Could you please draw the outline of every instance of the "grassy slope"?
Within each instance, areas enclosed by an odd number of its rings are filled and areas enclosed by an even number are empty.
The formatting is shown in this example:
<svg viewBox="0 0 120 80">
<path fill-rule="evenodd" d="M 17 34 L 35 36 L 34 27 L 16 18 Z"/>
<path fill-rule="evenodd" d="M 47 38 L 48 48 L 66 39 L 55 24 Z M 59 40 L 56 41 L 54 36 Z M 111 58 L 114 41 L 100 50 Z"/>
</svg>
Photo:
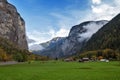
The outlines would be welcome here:
<svg viewBox="0 0 120 80">
<path fill-rule="evenodd" d="M 108 63 L 102 62 L 97 62 L 91 63 L 93 62 L 86 63 L 70 62 L 71 63 L 63 62 L 43 62 L 45 63 L 39 62 L 35 62 L 31 64 L 24 63 L 26 64 L 9 65 L 5 66 L 0 66 L 0 80 L 120 80 L 120 66 L 118 66 L 118 62 L 112 62 Z"/>
</svg>

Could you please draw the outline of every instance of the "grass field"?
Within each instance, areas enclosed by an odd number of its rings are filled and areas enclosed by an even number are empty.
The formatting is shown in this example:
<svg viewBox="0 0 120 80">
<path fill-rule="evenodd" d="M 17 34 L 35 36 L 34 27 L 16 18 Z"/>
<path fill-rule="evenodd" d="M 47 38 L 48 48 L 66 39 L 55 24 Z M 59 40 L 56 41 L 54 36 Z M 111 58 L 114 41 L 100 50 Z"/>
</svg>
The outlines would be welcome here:
<svg viewBox="0 0 120 80">
<path fill-rule="evenodd" d="M 102 62 L 88 62 L 84 63 L 72 62 L 65 62 L 57 61 L 59 62 L 53 61 L 48 61 L 46 62 L 35 62 L 30 64 L 26 63 L 13 65 L 8 65 L 0 66 L 0 80 L 120 80 L 120 67 L 118 62 L 108 62 L 110 63 Z"/>
</svg>

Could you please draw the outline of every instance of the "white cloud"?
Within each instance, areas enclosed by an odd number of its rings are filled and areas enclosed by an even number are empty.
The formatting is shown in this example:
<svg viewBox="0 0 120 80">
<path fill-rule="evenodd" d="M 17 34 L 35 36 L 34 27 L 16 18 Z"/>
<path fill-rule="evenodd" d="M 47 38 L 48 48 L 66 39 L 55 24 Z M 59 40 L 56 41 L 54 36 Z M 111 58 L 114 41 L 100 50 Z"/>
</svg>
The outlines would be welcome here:
<svg viewBox="0 0 120 80">
<path fill-rule="evenodd" d="M 104 10 L 102 8 L 98 8 L 94 6 L 92 6 L 92 9 L 93 13 L 102 13 Z"/>
<path fill-rule="evenodd" d="M 69 30 L 62 28 L 57 32 L 56 33 L 55 37 L 64 37 L 68 36 L 69 32 Z"/>
<path fill-rule="evenodd" d="M 82 34 L 79 35 L 83 38 L 89 38 L 95 33 L 104 25 L 108 22 L 106 21 L 102 21 L 104 22 L 99 22 L 99 25 L 98 23 L 94 23 L 94 22 L 90 24 L 83 26 L 86 30 L 87 28 L 87 32 L 86 32 Z M 96 26 L 97 26 L 97 27 L 96 28 Z"/>
<path fill-rule="evenodd" d="M 92 13 L 90 13 L 93 17 L 93 19 L 98 20 L 104 19 L 109 20 L 113 18 L 113 17 L 119 13 L 120 13 L 120 0 L 108 0 L 109 2 L 104 2 L 101 4 L 97 4 L 97 6 L 94 2 L 91 6 Z M 111 2 L 112 1 L 112 4 Z"/>
<path fill-rule="evenodd" d="M 34 30 L 30 32 L 27 32 L 28 37 L 31 39 L 35 40 L 37 43 L 35 44 L 39 43 L 44 42 L 49 39 L 49 33 L 44 32 L 40 32 L 36 30 Z"/>
<path fill-rule="evenodd" d="M 36 42 L 32 44 L 30 44 L 30 46 L 34 44 L 36 44 L 48 41 L 49 40 L 50 40 L 55 37 L 64 37 L 68 36 L 69 30 L 62 28 L 60 30 L 56 31 L 53 29 L 51 29 L 47 32 L 40 32 L 36 30 L 32 31 L 33 32 L 29 32 L 26 34 L 30 37 L 28 38 L 35 40 Z"/>
<path fill-rule="evenodd" d="M 56 31 L 53 29 L 49 30 L 49 32 L 45 34 L 50 34 L 48 35 L 52 38 L 49 39 L 51 39 L 55 37 L 64 37 L 68 36 L 69 32 L 69 30 L 62 28 L 60 30 Z"/>
<path fill-rule="evenodd" d="M 100 4 L 101 2 L 101 0 L 92 0 L 92 3 L 95 4 Z"/>
<path fill-rule="evenodd" d="M 29 46 L 29 50 L 36 51 L 44 49 L 45 48 L 38 44 L 34 44 Z"/>
</svg>

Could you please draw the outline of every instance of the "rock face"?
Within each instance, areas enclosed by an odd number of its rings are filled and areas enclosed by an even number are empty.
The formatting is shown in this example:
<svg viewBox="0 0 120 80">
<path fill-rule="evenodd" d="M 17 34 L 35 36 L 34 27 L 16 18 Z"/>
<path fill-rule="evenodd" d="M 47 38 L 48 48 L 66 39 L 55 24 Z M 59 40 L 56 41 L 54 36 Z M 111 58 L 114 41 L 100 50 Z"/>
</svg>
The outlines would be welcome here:
<svg viewBox="0 0 120 80">
<path fill-rule="evenodd" d="M 80 50 L 91 37 L 94 33 L 95 33 L 104 25 L 109 21 L 101 20 L 103 21 L 90 21 L 84 22 L 78 25 L 72 27 L 72 29 L 71 29 L 68 37 L 62 38 L 55 38 L 48 42 L 41 44 L 40 45 L 46 44 L 48 46 L 44 47 L 43 45 L 44 49 L 39 51 L 35 51 L 34 53 L 42 55 L 47 56 L 54 58 L 56 58 L 67 57 L 75 54 L 80 51 Z"/>
<path fill-rule="evenodd" d="M 15 7 L 16 6 L 14 6 L 7 2 L 7 0 L 0 0 L 0 37 L 6 38 L 7 39 L 14 43 L 14 44 L 22 49 L 28 49 L 26 38 L 25 29 L 25 23 L 23 19 L 22 19 L 20 15 L 17 11 Z"/>
</svg>

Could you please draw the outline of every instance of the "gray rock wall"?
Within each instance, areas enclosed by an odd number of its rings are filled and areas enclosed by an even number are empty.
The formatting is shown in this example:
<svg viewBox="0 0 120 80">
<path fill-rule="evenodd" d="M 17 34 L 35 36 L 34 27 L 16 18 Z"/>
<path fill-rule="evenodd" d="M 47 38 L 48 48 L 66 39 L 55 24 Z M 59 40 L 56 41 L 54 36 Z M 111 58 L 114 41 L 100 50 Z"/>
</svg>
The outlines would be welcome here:
<svg viewBox="0 0 120 80">
<path fill-rule="evenodd" d="M 28 49 L 28 47 L 26 39 L 25 27 L 25 23 L 21 16 L 20 15 L 17 11 L 15 7 L 16 6 L 14 6 L 7 2 L 7 0 L 0 0 L 0 37 L 6 38 L 7 39 L 14 43 L 14 44 L 22 49 Z"/>
</svg>

